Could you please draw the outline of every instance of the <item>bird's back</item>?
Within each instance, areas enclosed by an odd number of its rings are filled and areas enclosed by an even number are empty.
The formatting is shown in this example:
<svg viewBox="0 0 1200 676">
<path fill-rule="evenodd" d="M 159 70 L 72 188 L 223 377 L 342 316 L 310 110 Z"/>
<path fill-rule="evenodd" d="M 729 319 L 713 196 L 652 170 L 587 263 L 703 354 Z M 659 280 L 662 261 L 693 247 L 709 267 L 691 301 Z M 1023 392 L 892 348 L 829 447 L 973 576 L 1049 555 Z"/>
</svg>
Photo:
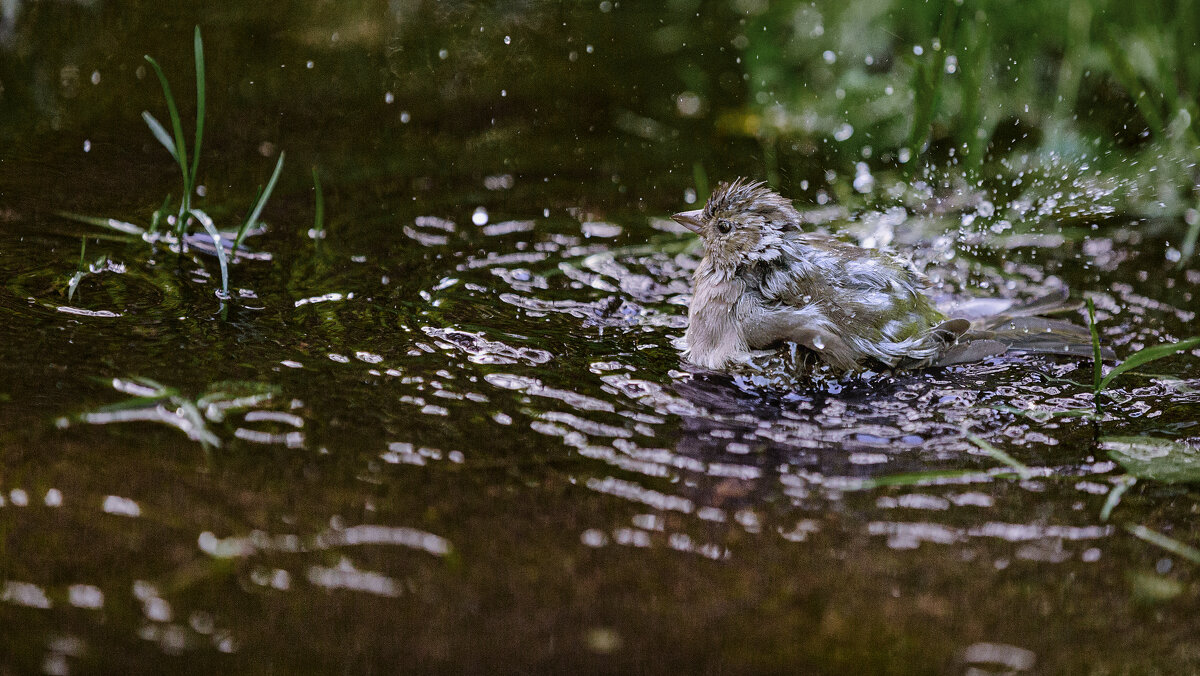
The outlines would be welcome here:
<svg viewBox="0 0 1200 676">
<path fill-rule="evenodd" d="M 764 309 L 759 321 L 772 330 L 758 332 L 751 344 L 786 339 L 788 331 L 820 329 L 830 333 L 845 346 L 844 354 L 825 359 L 845 368 L 847 359 L 855 365 L 870 357 L 892 367 L 906 360 L 927 360 L 936 355 L 945 342 L 931 331 L 945 319 L 922 292 L 926 282 L 915 270 L 890 254 L 861 248 L 824 235 L 792 232 L 783 237 L 775 257 L 750 264 L 745 275 L 749 292 L 758 296 Z M 825 337 L 820 342 L 831 343 Z"/>
</svg>

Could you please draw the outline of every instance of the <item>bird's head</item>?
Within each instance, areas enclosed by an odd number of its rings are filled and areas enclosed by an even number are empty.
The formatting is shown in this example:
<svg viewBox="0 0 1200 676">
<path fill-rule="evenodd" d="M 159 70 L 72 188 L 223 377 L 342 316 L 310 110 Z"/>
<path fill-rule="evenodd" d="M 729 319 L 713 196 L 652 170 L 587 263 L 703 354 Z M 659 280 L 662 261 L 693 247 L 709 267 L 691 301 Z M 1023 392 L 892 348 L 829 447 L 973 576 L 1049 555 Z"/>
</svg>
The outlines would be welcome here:
<svg viewBox="0 0 1200 676">
<path fill-rule="evenodd" d="M 782 232 L 799 228 L 799 214 L 789 201 L 759 182 L 750 182 L 740 178 L 732 182 L 719 185 L 703 209 L 674 214 L 671 218 L 703 238 L 708 257 L 716 267 L 729 268 L 748 262 L 772 259 L 778 255 Z"/>
</svg>

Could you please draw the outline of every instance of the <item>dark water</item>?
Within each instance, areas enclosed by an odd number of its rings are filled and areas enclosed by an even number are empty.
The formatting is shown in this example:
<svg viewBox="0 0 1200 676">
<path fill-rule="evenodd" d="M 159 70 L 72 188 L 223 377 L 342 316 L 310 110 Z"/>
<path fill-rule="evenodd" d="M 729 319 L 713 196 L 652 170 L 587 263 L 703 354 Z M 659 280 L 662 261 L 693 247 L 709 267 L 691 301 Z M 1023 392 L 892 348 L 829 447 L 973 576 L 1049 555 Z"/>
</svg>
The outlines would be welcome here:
<svg viewBox="0 0 1200 676">
<path fill-rule="evenodd" d="M 731 8 L 680 4 L 662 12 L 610 4 L 283 4 L 257 10 L 201 10 L 134 3 L 20 5 L 0 37 L 0 595 L 0 672 L 611 672 L 1186 673 L 1200 670 L 1196 564 L 1128 533 L 1131 523 L 1195 544 L 1200 495 L 1187 483 L 1136 482 L 1106 521 L 1099 513 L 1125 471 L 1100 447 L 1100 437 L 1149 435 L 1195 445 L 1200 441 L 1200 361 L 1195 353 L 1157 362 L 1119 380 L 1099 420 L 1053 414 L 1092 406 L 1090 361 L 1030 357 L 823 385 L 693 371 L 679 360 L 697 246 L 664 217 L 695 199 L 698 165 L 716 180 L 763 173 L 763 147 L 714 121 L 743 105 Z M 1165 256 L 1178 222 L 1127 218 L 1087 190 L 1031 192 L 1034 209 L 967 191 L 957 205 L 901 196 L 878 208 L 834 209 L 801 181 L 823 169 L 796 165 L 784 177 L 815 226 L 915 253 L 944 299 L 993 294 L 1026 299 L 1062 282 L 1095 299 L 1103 337 L 1120 354 L 1196 334 L 1200 273 Z M 141 55 L 159 57 L 192 128 L 191 28 L 204 30 L 209 88 L 200 204 L 225 228 L 237 225 L 282 148 L 288 160 L 251 257 L 231 266 L 231 301 L 220 301 L 217 260 L 194 247 L 185 254 L 56 216 L 61 210 L 146 224 L 165 194 L 180 194 L 178 171 L 138 118 L 144 108 L 165 120 L 161 93 Z M 326 238 L 313 241 L 313 166 L 323 177 Z M 973 433 L 1029 468 L 1023 476 L 967 439 Z M 93 268 L 68 300 L 82 237 Z M 680 92 L 704 92 L 697 112 Z M 1070 221 L 1048 228 L 1036 213 Z"/>
</svg>

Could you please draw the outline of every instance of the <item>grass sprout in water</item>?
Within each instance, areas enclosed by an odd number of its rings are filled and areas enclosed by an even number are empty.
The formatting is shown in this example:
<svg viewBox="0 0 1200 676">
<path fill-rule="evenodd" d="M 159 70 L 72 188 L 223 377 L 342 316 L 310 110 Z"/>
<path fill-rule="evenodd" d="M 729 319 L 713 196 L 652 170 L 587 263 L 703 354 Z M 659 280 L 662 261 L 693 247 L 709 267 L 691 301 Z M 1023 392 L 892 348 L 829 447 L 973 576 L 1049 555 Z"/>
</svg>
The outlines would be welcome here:
<svg viewBox="0 0 1200 676">
<path fill-rule="evenodd" d="M 222 447 L 222 441 L 209 424 L 223 422 L 226 412 L 256 407 L 272 399 L 277 393 L 275 386 L 251 382 L 216 383 L 203 394 L 195 398 L 187 396 L 178 389 L 145 377 L 113 378 L 111 384 L 114 389 L 130 397 L 126 400 L 72 416 L 59 418 L 57 424 L 62 429 L 74 423 L 102 424 L 143 421 L 160 422 L 176 428 L 207 449 Z"/>
<path fill-rule="evenodd" d="M 1099 331 L 1095 318 L 1094 299 L 1088 298 L 1086 302 L 1092 346 L 1092 383 L 1086 384 L 1067 379 L 1061 381 L 1090 388 L 1093 396 L 1093 408 L 1074 408 L 1060 411 L 1028 410 L 1005 406 L 997 406 L 993 408 L 1043 422 L 1053 418 L 1080 417 L 1098 421 L 1102 419 L 1103 406 L 1101 402 L 1101 395 L 1112 397 L 1106 393 L 1118 377 L 1146 364 L 1190 350 L 1200 345 L 1200 336 L 1194 336 L 1175 342 L 1146 347 L 1133 353 L 1105 373 L 1103 365 L 1104 359 Z"/>
<path fill-rule="evenodd" d="M 152 67 L 161 85 L 168 110 L 171 132 L 149 111 L 143 111 L 142 116 L 153 135 L 176 161 L 182 177 L 183 191 L 177 211 L 173 217 L 167 215 L 171 198 L 168 194 L 160 208 L 153 213 L 149 227 L 144 228 L 135 224 L 108 218 L 100 218 L 60 212 L 63 217 L 153 241 L 159 238 L 159 228 L 164 222 L 173 223 L 173 237 L 181 252 L 192 239 L 190 230 L 194 224 L 212 241 L 212 253 L 218 258 L 221 274 L 221 297 L 229 297 L 229 265 L 246 237 L 255 231 L 259 217 L 274 188 L 282 169 L 285 154 L 281 152 L 266 188 L 261 188 L 246 218 L 234 232 L 220 231 L 211 217 L 193 203 L 202 145 L 206 106 L 205 63 L 201 33 L 198 25 L 194 33 L 194 48 L 196 87 L 196 114 L 194 143 L 189 151 L 179 110 L 165 74 L 155 59 L 147 54 L 144 58 Z"/>
<path fill-rule="evenodd" d="M 314 166 L 312 169 L 312 174 L 314 186 L 315 204 L 314 225 L 312 229 L 309 233 L 310 238 L 318 242 L 325 238 L 324 221 L 324 202 L 318 167 Z"/>
<path fill-rule="evenodd" d="M 89 264 L 86 260 L 86 238 L 82 238 L 81 242 L 80 257 L 76 272 L 68 279 L 67 286 L 68 303 L 72 301 L 74 295 L 83 279 L 90 275 L 95 274 L 108 268 L 109 259 L 106 255 L 102 255 Z"/>
<path fill-rule="evenodd" d="M 1107 374 L 1103 373 L 1099 331 L 1095 319 L 1095 305 L 1093 299 L 1087 298 L 1087 306 L 1093 350 L 1093 389 L 1094 401 L 1097 413 L 1101 410 L 1100 396 L 1119 376 L 1142 365 L 1200 346 L 1200 337 L 1192 337 L 1173 343 L 1151 346 L 1137 351 L 1115 366 Z"/>
</svg>

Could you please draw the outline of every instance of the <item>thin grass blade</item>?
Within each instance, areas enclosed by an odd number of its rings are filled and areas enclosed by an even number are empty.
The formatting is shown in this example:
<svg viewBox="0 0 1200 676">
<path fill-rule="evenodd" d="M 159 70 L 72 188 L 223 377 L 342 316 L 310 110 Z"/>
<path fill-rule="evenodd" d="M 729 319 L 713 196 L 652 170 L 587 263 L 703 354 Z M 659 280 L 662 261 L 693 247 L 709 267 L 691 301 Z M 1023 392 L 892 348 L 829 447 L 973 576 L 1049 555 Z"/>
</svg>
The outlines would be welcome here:
<svg viewBox="0 0 1200 676">
<path fill-rule="evenodd" d="M 128 378 L 113 378 L 110 382 L 111 386 L 119 392 L 138 397 L 145 397 L 160 398 L 179 394 L 178 390 L 147 377 L 135 376 Z"/>
<path fill-rule="evenodd" d="M 976 446 L 990 456 L 1000 462 L 1016 470 L 1022 479 L 1027 479 L 1032 476 L 1032 472 L 1031 468 L 1017 460 L 1005 452 L 995 447 L 988 442 L 977 435 L 968 433 L 967 438 Z"/>
<path fill-rule="evenodd" d="M 203 47 L 200 29 L 197 24 L 194 35 L 194 48 L 197 96 L 196 102 L 197 108 L 196 117 L 195 142 L 192 151 L 193 155 L 190 176 L 194 182 L 197 173 L 200 156 L 205 117 L 206 86 L 205 81 L 205 65 Z"/>
<path fill-rule="evenodd" d="M 1099 419 L 1092 409 L 1079 408 L 1056 411 L 1051 411 L 1039 409 L 1022 409 L 1014 407 L 1001 405 L 992 405 L 991 409 L 1025 417 L 1036 422 L 1044 422 L 1057 418 L 1065 418 L 1078 417 L 1093 420 Z"/>
<path fill-rule="evenodd" d="M 996 475 L 976 470 L 945 470 L 887 475 L 863 479 L 859 486 L 846 489 L 851 490 L 859 489 L 866 490 L 882 487 L 937 485 L 943 483 L 973 483 L 991 481 Z"/>
<path fill-rule="evenodd" d="M 204 212 L 200 210 L 194 209 L 188 212 L 197 219 L 214 243 L 215 251 L 218 258 L 221 272 L 222 286 L 222 292 L 224 296 L 228 297 L 228 267 L 227 254 L 223 245 L 220 233 L 215 226 L 211 218 Z"/>
<path fill-rule="evenodd" d="M 324 209 L 323 194 L 320 182 L 318 169 L 315 165 L 312 170 L 315 192 L 315 206 L 314 229 L 316 237 L 319 239 L 322 235 L 324 227 Z"/>
<path fill-rule="evenodd" d="M 152 114 L 147 111 L 143 111 L 141 115 L 157 140 L 165 147 L 174 159 L 178 162 L 179 158 L 175 142 L 170 135 L 157 119 Z"/>
<path fill-rule="evenodd" d="M 1195 564 L 1200 564 L 1200 550 L 1163 534 L 1138 524 L 1126 524 L 1125 528 L 1129 533 L 1147 542 L 1154 544 Z"/>
<path fill-rule="evenodd" d="M 54 214 L 66 219 L 86 224 L 105 228 L 125 234 L 139 236 L 145 233 L 146 230 L 134 224 L 115 219 L 89 216 L 70 212 L 58 211 Z"/>
<path fill-rule="evenodd" d="M 168 212 L 168 207 L 172 196 L 169 193 L 165 198 L 161 207 L 154 212 L 153 212 L 150 225 L 147 232 L 151 234 L 156 233 L 163 219 Z"/>
<path fill-rule="evenodd" d="M 81 238 L 81 250 L 76 272 L 71 277 L 68 281 L 68 302 L 72 301 L 74 293 L 81 281 L 88 273 L 85 261 L 86 251 L 86 237 Z"/>
<path fill-rule="evenodd" d="M 236 251 L 248 232 L 254 227 L 263 208 L 267 202 L 281 172 L 285 157 L 285 153 L 281 152 L 271 178 L 257 200 L 250 214 L 239 230 L 232 251 Z"/>
<path fill-rule="evenodd" d="M 159 397 L 145 396 L 147 397 L 133 397 L 115 403 L 97 407 L 79 414 L 76 419 L 84 420 L 88 417 L 103 416 L 103 415 L 141 409 L 151 408 L 165 401 L 168 397 L 165 396 Z"/>
<path fill-rule="evenodd" d="M 177 427 L 190 438 L 201 443 L 206 449 L 221 448 L 221 441 L 214 433 L 209 430 L 204 418 L 198 407 L 193 402 L 180 397 L 172 397 L 172 403 L 176 404 L 179 417 Z"/>
<path fill-rule="evenodd" d="M 1114 480 L 1114 486 L 1110 491 L 1100 512 L 1099 517 L 1102 522 L 1107 522 L 1109 519 L 1113 510 L 1118 506 L 1122 497 L 1126 491 L 1136 483 L 1136 477 L 1125 475 Z"/>
<path fill-rule="evenodd" d="M 175 150 L 174 154 L 175 160 L 179 162 L 179 169 L 184 175 L 184 182 L 191 190 L 191 175 L 187 173 L 187 143 L 184 139 L 184 122 L 179 117 L 179 108 L 175 106 L 175 97 L 170 94 L 170 85 L 154 57 L 146 53 L 145 60 L 150 62 L 158 79 L 158 84 L 162 84 L 162 95 L 167 101 L 167 111 L 170 115 L 170 126 L 175 133 Z"/>
<path fill-rule="evenodd" d="M 180 167 L 183 178 L 185 190 L 181 212 L 185 210 L 190 203 L 192 184 L 187 158 L 186 142 L 184 137 L 181 119 L 167 80 L 159 64 L 149 55 L 143 56 L 152 66 L 160 82 L 168 108 L 169 115 L 171 120 L 176 151 L 173 155 Z"/>
<path fill-rule="evenodd" d="M 1093 352 L 1093 390 L 1094 394 L 1098 394 L 1102 389 L 1101 384 L 1103 376 L 1102 369 L 1102 354 L 1099 334 L 1095 319 L 1095 307 L 1094 300 L 1089 297 L 1086 301 Z"/>
<path fill-rule="evenodd" d="M 68 279 L 68 301 L 69 303 L 73 301 L 73 295 L 82 279 L 87 276 L 88 273 L 83 270 L 78 270 Z"/>
<path fill-rule="evenodd" d="M 1200 218 L 1197 218 L 1190 223 L 1189 228 L 1184 238 L 1181 248 L 1181 258 L 1177 265 L 1177 269 L 1183 269 L 1195 253 L 1197 243 L 1200 238 Z"/>
<path fill-rule="evenodd" d="M 238 229 L 235 234 L 234 240 L 231 249 L 231 257 L 236 255 L 249 231 L 249 215 Z M 263 186 L 259 185 L 253 202 L 256 204 L 261 197 L 263 192 Z"/>
<path fill-rule="evenodd" d="M 1112 369 L 1099 383 L 1097 391 L 1103 391 L 1115 378 L 1128 371 L 1150 362 L 1184 351 L 1200 346 L 1200 337 L 1192 337 L 1175 343 L 1153 346 L 1139 351 L 1130 356 L 1124 361 Z"/>
</svg>

